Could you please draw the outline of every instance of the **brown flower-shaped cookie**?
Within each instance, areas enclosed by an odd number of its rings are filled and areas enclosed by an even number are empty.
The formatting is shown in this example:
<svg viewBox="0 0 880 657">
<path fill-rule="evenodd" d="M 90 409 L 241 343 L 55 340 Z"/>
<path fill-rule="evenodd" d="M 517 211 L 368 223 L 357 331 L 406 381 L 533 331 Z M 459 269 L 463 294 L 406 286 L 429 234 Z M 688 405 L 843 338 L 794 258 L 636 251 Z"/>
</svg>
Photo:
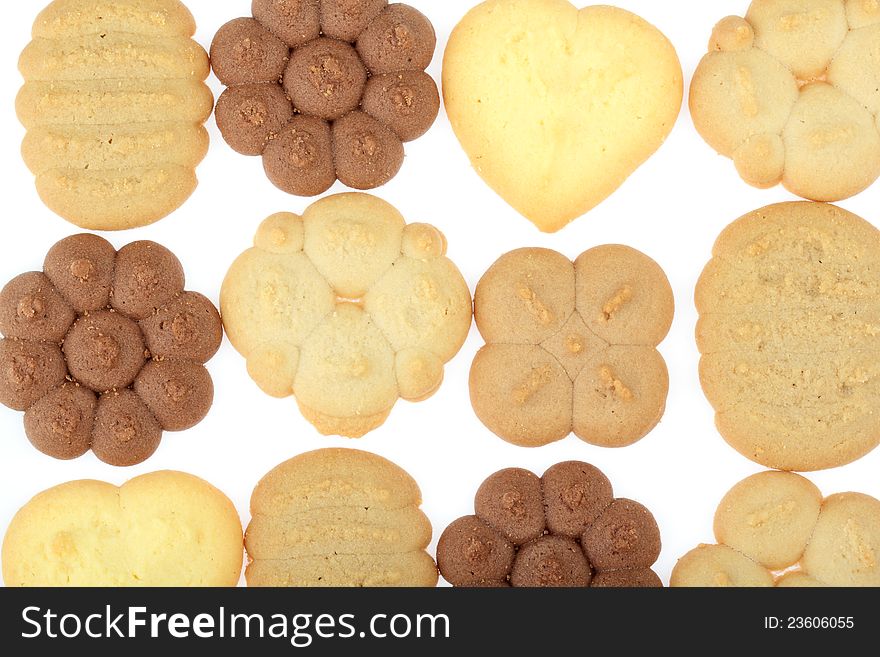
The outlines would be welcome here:
<svg viewBox="0 0 880 657">
<path fill-rule="evenodd" d="M 100 459 L 112 465 L 127 466 L 145 461 L 158 447 L 163 430 L 178 431 L 192 427 L 206 416 L 213 399 L 213 383 L 204 365 L 219 348 L 223 332 L 219 314 L 209 300 L 197 293 L 184 291 L 184 271 L 173 253 L 155 242 L 134 242 L 117 251 L 104 238 L 82 233 L 59 241 L 47 254 L 43 272 L 24 273 L 7 283 L 0 295 L 0 403 L 23 412 L 27 436 L 37 449 L 58 459 L 74 459 L 91 449 Z"/>
<path fill-rule="evenodd" d="M 437 117 L 440 101 L 436 83 L 424 72 L 433 57 L 436 39 L 432 25 L 424 15 L 406 4 L 388 4 L 386 0 L 253 0 L 252 18 L 237 18 L 224 25 L 215 36 L 210 52 L 214 73 L 227 88 L 218 100 L 214 117 L 225 140 L 235 150 L 246 155 L 262 155 L 265 171 L 272 183 L 288 193 L 310 197 L 326 191 L 337 179 L 349 187 L 364 190 L 383 185 L 396 175 L 404 159 L 403 143 L 425 134 Z"/>
<path fill-rule="evenodd" d="M 484 481 L 475 497 L 475 515 L 460 518 L 448 526 L 438 541 L 437 560 L 442 576 L 454 586 L 577 587 L 661 587 L 662 583 L 651 568 L 659 555 L 661 546 L 659 530 L 651 513 L 639 503 L 626 499 L 614 499 L 611 483 L 601 471 L 587 463 L 572 461 L 554 465 L 540 478 L 528 470 L 511 468 L 499 471 Z"/>
<path fill-rule="evenodd" d="M 666 363 L 654 347 L 662 341 L 671 326 L 674 307 L 671 287 L 661 268 L 647 256 L 626 246 L 608 245 L 587 250 L 574 263 L 556 251 L 534 248 L 519 249 L 502 256 L 481 279 L 474 296 L 476 324 L 486 343 L 474 359 L 470 374 L 470 391 L 473 408 L 483 423 L 505 441 L 534 448 L 564 438 L 572 431 L 585 442 L 608 447 L 628 446 L 646 435 L 662 418 L 668 387 Z"/>
</svg>

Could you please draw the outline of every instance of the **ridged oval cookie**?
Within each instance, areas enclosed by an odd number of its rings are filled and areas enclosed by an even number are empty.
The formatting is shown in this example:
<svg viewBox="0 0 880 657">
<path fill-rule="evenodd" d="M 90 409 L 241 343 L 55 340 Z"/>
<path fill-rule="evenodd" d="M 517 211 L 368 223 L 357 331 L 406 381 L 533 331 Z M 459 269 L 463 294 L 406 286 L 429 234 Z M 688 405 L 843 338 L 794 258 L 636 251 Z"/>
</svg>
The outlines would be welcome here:
<svg viewBox="0 0 880 657">
<path fill-rule="evenodd" d="M 748 214 L 728 226 L 719 237 L 696 288 L 695 298 L 700 317 L 695 335 L 701 353 L 700 376 L 704 392 L 716 411 L 716 424 L 723 437 L 743 455 L 770 468 L 804 471 L 835 467 L 860 458 L 880 444 L 880 369 L 870 355 L 877 349 L 880 332 L 880 305 L 880 231 L 864 220 L 836 206 L 801 202 L 772 205 Z"/>
<path fill-rule="evenodd" d="M 276 467 L 259 482 L 251 498 L 251 520 L 246 533 L 246 547 L 250 562 L 246 571 L 248 586 L 436 586 L 438 575 L 434 562 L 425 550 L 431 539 L 432 530 L 430 522 L 420 509 L 421 495 L 418 485 L 405 471 L 384 458 L 362 451 L 346 449 L 323 449 L 300 455 Z"/>
<path fill-rule="evenodd" d="M 16 101 L 17 116 L 28 131 L 22 145 L 23 159 L 36 178 L 37 191 L 50 209 L 80 227 L 96 230 L 118 230 L 146 225 L 164 217 L 182 204 L 196 188 L 195 168 L 208 151 L 208 136 L 203 124 L 212 111 L 213 97 L 204 81 L 210 71 L 207 54 L 192 38 L 196 26 L 187 8 L 176 0 L 55 0 L 34 20 L 33 39 L 20 56 L 19 67 L 25 81 Z"/>
<path fill-rule="evenodd" d="M 182 472 L 162 471 L 136 477 L 119 487 L 99 481 L 75 481 L 57 486 L 39 494 L 18 511 L 7 530 L 2 546 L 2 568 L 5 585 L 47 587 L 62 586 L 111 587 L 134 586 L 170 587 L 193 586 L 236 586 L 241 572 L 243 551 L 241 523 L 234 505 L 223 493 L 199 478 Z"/>
</svg>

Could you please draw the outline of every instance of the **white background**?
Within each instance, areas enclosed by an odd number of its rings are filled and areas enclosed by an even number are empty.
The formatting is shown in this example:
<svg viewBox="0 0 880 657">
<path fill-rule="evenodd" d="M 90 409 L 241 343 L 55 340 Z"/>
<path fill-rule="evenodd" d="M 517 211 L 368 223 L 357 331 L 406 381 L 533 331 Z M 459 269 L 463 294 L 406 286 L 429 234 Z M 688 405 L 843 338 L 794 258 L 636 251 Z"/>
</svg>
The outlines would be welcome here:
<svg viewBox="0 0 880 657">
<path fill-rule="evenodd" d="M 594 447 L 572 437 L 534 451 L 509 445 L 484 428 L 470 408 L 467 380 L 471 360 L 482 343 L 475 326 L 459 355 L 447 366 L 445 383 L 433 398 L 418 404 L 400 402 L 382 428 L 357 441 L 320 436 L 300 415 L 294 401 L 269 399 L 247 376 L 244 361 L 227 342 L 209 365 L 217 393 L 211 414 L 197 427 L 181 434 L 166 433 L 158 452 L 144 464 L 123 470 L 100 463 L 91 453 L 73 462 L 56 461 L 35 451 L 24 436 L 21 414 L 0 406 L 0 530 L 4 531 L 15 511 L 39 491 L 69 480 L 95 478 L 119 484 L 140 473 L 173 468 L 201 476 L 232 497 L 246 525 L 251 489 L 270 468 L 300 452 L 328 446 L 356 447 L 382 454 L 410 472 L 421 485 L 425 507 L 437 537 L 453 519 L 472 512 L 473 494 L 485 477 L 503 467 L 526 467 L 539 474 L 558 461 L 577 459 L 594 463 L 611 478 L 617 495 L 636 499 L 651 508 L 661 528 L 664 549 L 655 567 L 665 584 L 677 559 L 700 542 L 712 542 L 711 522 L 718 500 L 735 482 L 762 469 L 730 448 L 715 430 L 712 412 L 698 385 L 693 288 L 720 230 L 742 214 L 770 203 L 794 199 L 784 189 L 754 190 L 739 179 L 731 162 L 715 154 L 694 131 L 685 102 L 677 125 L 665 145 L 608 200 L 555 235 L 543 235 L 496 196 L 472 170 L 443 113 L 427 136 L 406 146 L 407 158 L 400 175 L 375 193 L 398 207 L 408 221 L 432 222 L 448 236 L 449 253 L 473 289 L 483 272 L 503 253 L 522 246 L 551 247 L 573 258 L 592 245 L 626 243 L 651 255 L 666 271 L 676 294 L 676 316 L 670 335 L 660 347 L 671 373 L 666 415 L 657 428 L 637 445 L 617 450 Z M 259 221 L 276 211 L 302 212 L 310 201 L 284 194 L 265 179 L 260 159 L 237 155 L 222 140 L 211 117 L 211 150 L 198 172 L 200 184 L 192 198 L 179 210 L 154 226 L 105 236 L 118 248 L 133 240 L 152 239 L 174 250 L 186 269 L 188 287 L 217 301 L 222 280 L 233 259 L 250 245 Z M 5 3 L 0 29 L 0 170 L 3 176 L 3 231 L 0 237 L 0 285 L 23 271 L 39 269 L 47 249 L 59 239 L 79 231 L 43 206 L 18 152 L 23 132 L 14 114 L 14 96 L 22 83 L 15 64 L 44 0 Z M 616 4 L 642 15 L 668 35 L 681 57 L 686 89 L 716 21 L 726 15 L 746 12 L 747 0 L 616 0 Z M 807 475 L 827 494 L 854 489 L 880 498 L 880 449 L 848 467 Z M 429 72 L 440 82 L 442 54 L 451 29 L 476 0 L 408 0 L 432 20 L 438 35 L 438 49 Z M 250 0 L 187 0 L 198 24 L 197 40 L 207 49 L 216 30 L 226 21 L 249 13 Z M 878 221 L 879 185 L 840 205 L 870 220 Z M 223 89 L 211 75 L 215 97 Z"/>
</svg>

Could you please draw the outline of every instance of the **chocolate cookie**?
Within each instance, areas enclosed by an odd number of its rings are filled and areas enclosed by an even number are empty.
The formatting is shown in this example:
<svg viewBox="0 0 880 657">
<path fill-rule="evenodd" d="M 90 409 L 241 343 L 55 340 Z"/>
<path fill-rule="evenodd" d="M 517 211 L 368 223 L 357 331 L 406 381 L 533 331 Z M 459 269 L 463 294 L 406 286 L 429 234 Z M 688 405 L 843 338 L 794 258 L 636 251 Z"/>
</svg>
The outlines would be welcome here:
<svg viewBox="0 0 880 657">
<path fill-rule="evenodd" d="M 475 496 L 475 515 L 462 517 L 450 524 L 440 537 L 437 548 L 437 563 L 442 576 L 454 586 L 575 587 L 654 587 L 663 585 L 650 568 L 660 554 L 660 535 L 654 518 L 646 508 L 632 500 L 614 499 L 611 484 L 602 472 L 590 464 L 572 461 L 551 466 L 541 478 L 526 470 L 514 468 L 499 471 L 485 480 Z"/>
<path fill-rule="evenodd" d="M 0 403 L 25 413 L 24 424 L 28 438 L 37 449 L 58 459 L 73 459 L 92 449 L 99 459 L 116 466 L 134 465 L 147 459 L 158 447 L 163 431 L 179 431 L 195 425 L 207 414 L 213 399 L 213 384 L 204 364 L 216 353 L 222 338 L 222 325 L 216 308 L 203 295 L 184 291 L 184 271 L 173 253 L 153 242 L 134 242 L 116 252 L 112 245 L 96 235 L 82 234 L 63 239 L 50 249 L 41 272 L 31 272 L 13 279 L 0 294 Z"/>
<path fill-rule="evenodd" d="M 382 186 L 397 174 L 405 158 L 403 144 L 425 134 L 439 114 L 440 99 L 436 83 L 424 71 L 433 58 L 436 40 L 432 24 L 420 12 L 404 4 L 388 4 L 386 0 L 314 0 L 310 2 L 285 3 L 257 0 L 252 5 L 253 18 L 236 18 L 219 29 L 211 46 L 211 62 L 218 79 L 227 87 L 214 108 L 218 127 L 230 147 L 245 155 L 262 155 L 267 178 L 283 191 L 300 196 L 314 196 L 327 190 L 338 179 L 349 187 L 364 190 Z"/>
</svg>

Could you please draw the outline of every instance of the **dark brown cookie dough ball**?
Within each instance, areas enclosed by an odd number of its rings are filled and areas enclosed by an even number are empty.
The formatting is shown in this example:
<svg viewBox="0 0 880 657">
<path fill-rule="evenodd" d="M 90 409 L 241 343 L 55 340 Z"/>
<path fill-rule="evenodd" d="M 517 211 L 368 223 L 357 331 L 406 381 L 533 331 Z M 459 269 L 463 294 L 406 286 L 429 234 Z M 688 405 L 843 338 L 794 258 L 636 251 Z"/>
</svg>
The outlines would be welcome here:
<svg viewBox="0 0 880 657">
<path fill-rule="evenodd" d="M 590 584 L 592 573 L 589 562 L 576 542 L 566 537 L 547 535 L 527 544 L 520 549 L 513 564 L 510 580 L 513 587 L 585 587 Z"/>
<path fill-rule="evenodd" d="M 197 292 L 185 292 L 140 323 L 146 346 L 152 356 L 156 358 L 183 359 L 206 363 L 219 349 L 222 339 L 222 324 L 220 314 L 210 300 Z"/>
<path fill-rule="evenodd" d="M 332 132 L 333 151 L 336 158 L 336 174 L 342 183 L 352 188 L 362 190 L 370 189 L 383 185 L 394 177 L 401 168 L 404 157 L 404 150 L 401 140 L 387 127 L 368 115 L 360 111 L 354 111 L 334 122 Z"/>
<path fill-rule="evenodd" d="M 372 73 L 378 74 L 412 70 L 425 70 L 432 60 L 436 44 L 436 36 L 432 25 L 426 17 L 414 8 L 403 4 L 391 4 L 358 36 L 356 47 L 364 63 Z"/>
<path fill-rule="evenodd" d="M 350 42 L 354 42 L 358 36 L 368 25 L 388 4 L 388 0 L 321 0 L 321 27 L 325 36 Z"/>
<path fill-rule="evenodd" d="M 215 120 L 224 139 L 235 151 L 245 155 L 261 155 L 271 139 L 278 134 L 293 116 L 293 108 L 285 93 L 277 83 L 259 83 L 234 86 L 226 89 L 218 99 L 215 111 Z"/>
<path fill-rule="evenodd" d="M 55 244 L 48 253 L 44 262 L 44 272 L 58 290 L 66 299 L 76 312 L 81 313 L 97 310 L 105 307 L 109 304 L 116 254 L 114 247 L 103 238 L 90 234 L 79 234 L 64 239 Z"/>
<path fill-rule="evenodd" d="M 252 0 L 252 16 L 261 23 L 290 47 L 298 46 L 318 37 L 320 33 L 320 0 Z"/>
<path fill-rule="evenodd" d="M 10 281 L 0 292 L 0 333 L 9 338 L 56 342 L 60 343 L 75 318 L 75 313 L 44 274 L 39 272 L 30 272 L 18 276 Z"/>
<path fill-rule="evenodd" d="M 370 78 L 366 86 L 361 104 L 363 111 L 389 127 L 404 142 L 411 141 L 423 135 L 433 124 L 439 114 L 440 100 L 438 89 L 433 79 L 422 71 L 406 71 L 406 72 L 377 75 Z"/>
<path fill-rule="evenodd" d="M 437 548 L 437 563 L 441 574 L 452 586 L 495 586 L 506 580 L 514 558 L 514 547 L 502 535 L 475 516 L 465 516 L 451 523 L 440 537 Z"/>
<path fill-rule="evenodd" d="M 0 340 L 0 403 L 15 410 L 24 411 L 66 380 L 67 370 L 61 350 L 56 344 L 25 341 L 13 339 Z"/>
<path fill-rule="evenodd" d="M 26 434 L 31 443 L 41 452 L 58 459 L 67 460 L 77 458 L 87 452 L 91 446 L 91 437 L 97 403 L 96 395 L 86 388 L 68 381 L 42 398 L 27 410 L 24 417 L 24 423 Z"/>
<path fill-rule="evenodd" d="M 270 141 L 263 154 L 263 163 L 266 174 L 272 183 L 285 192 L 300 196 L 312 196 L 322 193 L 331 187 L 336 179 L 333 163 L 333 150 L 330 128 L 326 121 L 313 117 L 298 115 L 292 119 L 276 138 Z"/>
<path fill-rule="evenodd" d="M 117 255 L 111 302 L 112 307 L 132 319 L 141 320 L 149 316 L 183 291 L 185 282 L 184 271 L 181 264 L 174 254 L 166 248 L 156 243 L 148 241 L 138 241 L 127 245 L 120 250 Z"/>
<path fill-rule="evenodd" d="M 638 502 L 622 498 L 614 501 L 581 537 L 581 543 L 590 560 L 598 570 L 608 570 L 644 568 L 650 567 L 659 557 L 661 546 L 659 529 L 651 512 Z"/>
<path fill-rule="evenodd" d="M 528 470 L 512 468 L 499 471 L 485 480 L 478 490 L 475 497 L 475 512 L 478 517 L 503 534 L 515 545 L 520 545 L 541 536 L 545 528 L 544 510 L 541 481 L 537 476 Z"/>
<path fill-rule="evenodd" d="M 592 580 L 591 587 L 596 588 L 662 588 L 662 582 L 655 572 L 648 568 L 638 568 L 640 569 L 607 571 L 596 574 Z"/>
<path fill-rule="evenodd" d="M 358 107 L 367 77 L 367 72 L 351 44 L 335 39 L 319 38 L 293 51 L 284 74 L 283 85 L 295 109 L 303 114 L 310 115 L 329 120 L 337 119 Z"/>
<path fill-rule="evenodd" d="M 68 334 L 63 345 L 63 349 L 70 375 L 83 385 L 98 393 L 129 386 L 141 370 L 146 360 L 146 350 L 141 331 L 136 323 L 117 312 L 99 311 L 79 318 Z"/>
<path fill-rule="evenodd" d="M 253 18 L 236 18 L 223 25 L 216 34 L 210 48 L 210 59 L 215 74 L 224 85 L 234 85 L 263 82 L 278 82 L 281 78 L 288 59 L 289 49 L 286 44 Z"/>
<path fill-rule="evenodd" d="M 206 416 L 212 405 L 214 390 L 211 378 L 205 367 L 197 363 L 185 361 L 151 361 L 144 367 L 134 383 L 134 390 L 143 400 L 163 429 L 170 431 L 181 431 L 195 426 Z"/>
<path fill-rule="evenodd" d="M 92 440 L 92 450 L 100 460 L 111 465 L 124 467 L 138 464 L 144 461 L 154 453 L 161 441 L 162 429 L 146 405 L 140 397 L 128 388 L 102 395 L 98 402 Z"/>
<path fill-rule="evenodd" d="M 570 461 L 554 465 L 545 472 L 542 478 L 547 526 L 552 533 L 577 538 L 591 525 L 612 502 L 613 494 L 611 483 L 601 471 L 589 464 L 576 461 Z"/>
</svg>

